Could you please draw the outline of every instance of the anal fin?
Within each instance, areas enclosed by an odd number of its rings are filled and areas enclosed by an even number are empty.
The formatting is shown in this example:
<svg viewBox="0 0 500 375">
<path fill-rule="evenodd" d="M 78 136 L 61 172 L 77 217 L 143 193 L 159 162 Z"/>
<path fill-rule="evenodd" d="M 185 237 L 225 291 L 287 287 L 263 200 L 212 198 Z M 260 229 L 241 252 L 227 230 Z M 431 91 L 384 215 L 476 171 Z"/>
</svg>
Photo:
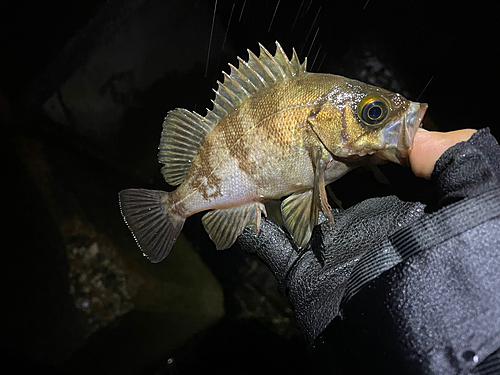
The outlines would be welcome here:
<svg viewBox="0 0 500 375">
<path fill-rule="evenodd" d="M 259 230 L 261 213 L 266 214 L 264 204 L 257 202 L 228 209 L 213 210 L 203 216 L 202 222 L 209 236 L 216 246 L 219 251 L 231 247 L 247 225 L 253 228 L 256 233 Z"/>
</svg>

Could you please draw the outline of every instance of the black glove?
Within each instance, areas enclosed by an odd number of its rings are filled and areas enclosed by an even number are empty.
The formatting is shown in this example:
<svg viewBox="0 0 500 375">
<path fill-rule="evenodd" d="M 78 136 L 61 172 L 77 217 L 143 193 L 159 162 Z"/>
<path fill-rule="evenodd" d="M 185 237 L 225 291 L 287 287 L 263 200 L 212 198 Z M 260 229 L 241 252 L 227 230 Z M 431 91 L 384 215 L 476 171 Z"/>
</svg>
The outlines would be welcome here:
<svg viewBox="0 0 500 375">
<path fill-rule="evenodd" d="M 352 269 L 365 252 L 384 238 L 421 216 L 423 212 L 423 203 L 404 202 L 393 196 L 369 199 L 344 211 L 332 210 L 335 224 L 332 228 L 326 220 L 315 228 L 309 247 L 299 251 L 290 236 L 276 224 L 270 220 L 263 218 L 260 231 L 257 235 L 247 227 L 237 241 L 245 252 L 257 255 L 272 271 L 277 280 L 280 291 L 289 298 L 298 321 L 306 337 L 311 341 L 322 331 L 339 312 L 339 305 Z"/>
<path fill-rule="evenodd" d="M 317 347 L 329 339 L 335 342 L 321 358 L 329 358 L 333 364 L 328 371 L 342 369 L 347 372 L 366 371 L 387 373 L 388 369 L 403 373 L 456 373 L 473 368 L 500 346 L 500 298 L 496 291 L 500 290 L 500 265 L 499 221 L 500 211 L 500 147 L 486 128 L 475 133 L 469 141 L 459 143 L 445 152 L 437 163 L 432 176 L 439 204 L 432 213 L 425 213 L 423 203 L 405 202 L 393 196 L 367 200 L 343 212 L 334 210 L 335 226 L 324 223 L 315 228 L 309 247 L 299 252 L 290 238 L 280 227 L 268 220 L 263 220 L 261 230 L 257 235 L 246 229 L 238 240 L 245 252 L 257 254 L 268 266 L 278 280 L 280 290 L 288 296 L 298 320 L 307 338 Z M 471 249 L 479 258 L 471 257 Z"/>
</svg>

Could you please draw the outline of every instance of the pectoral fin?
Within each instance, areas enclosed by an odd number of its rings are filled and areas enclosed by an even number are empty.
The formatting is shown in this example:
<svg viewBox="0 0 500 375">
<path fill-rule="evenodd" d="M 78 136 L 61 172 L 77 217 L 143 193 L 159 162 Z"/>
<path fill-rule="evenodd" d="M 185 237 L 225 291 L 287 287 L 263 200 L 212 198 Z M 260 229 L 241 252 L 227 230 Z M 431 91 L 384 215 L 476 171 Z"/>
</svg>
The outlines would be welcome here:
<svg viewBox="0 0 500 375">
<path fill-rule="evenodd" d="M 267 218 L 267 214 L 266 209 L 264 204 L 260 203 L 256 203 L 254 204 L 255 208 L 252 212 L 251 219 L 247 222 L 246 227 L 248 227 L 252 229 L 255 233 L 258 233 L 260 229 L 261 217 L 261 213 L 263 213 Z"/>
<path fill-rule="evenodd" d="M 210 211 L 202 217 L 202 222 L 211 240 L 215 243 L 218 250 L 222 250 L 231 247 L 247 225 L 253 228 L 256 233 L 259 230 L 261 213 L 266 214 L 265 208 L 262 203 L 255 202 L 247 205 L 232 208 Z"/>
<path fill-rule="evenodd" d="M 303 247 L 309 242 L 313 229 L 318 223 L 318 218 L 320 208 L 333 226 L 333 218 L 329 204 L 325 187 L 325 171 L 328 165 L 328 158 L 323 157 L 322 149 L 319 147 L 313 147 L 309 150 L 315 173 L 313 187 L 313 189 L 304 192 L 292 194 L 282 202 L 281 209 L 283 220 L 286 228 L 291 235 L 298 246 Z"/>
<path fill-rule="evenodd" d="M 314 188 L 313 186 L 314 204 L 319 206 L 331 225 L 333 225 L 333 217 L 331 213 L 331 208 L 328 202 L 327 194 L 325 188 L 325 171 L 328 165 L 328 161 L 323 158 L 321 150 L 322 149 L 316 148 L 311 151 L 311 156 L 315 169 Z M 317 223 L 317 216 L 316 221 Z"/>
</svg>

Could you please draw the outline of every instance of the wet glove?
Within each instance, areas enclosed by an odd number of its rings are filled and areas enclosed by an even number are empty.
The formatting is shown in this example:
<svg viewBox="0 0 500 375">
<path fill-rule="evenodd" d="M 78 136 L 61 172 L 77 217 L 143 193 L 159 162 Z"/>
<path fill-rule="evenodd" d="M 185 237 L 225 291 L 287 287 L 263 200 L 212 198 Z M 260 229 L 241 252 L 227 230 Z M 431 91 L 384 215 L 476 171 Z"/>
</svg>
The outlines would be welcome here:
<svg viewBox="0 0 500 375">
<path fill-rule="evenodd" d="M 256 234 L 247 228 L 237 241 L 245 252 L 257 255 L 272 271 L 278 282 L 279 290 L 288 297 L 302 330 L 311 342 L 330 322 L 339 313 L 339 305 L 352 269 L 365 252 L 383 239 L 422 215 L 424 206 L 417 202 L 404 202 L 393 196 L 369 199 L 344 211 L 332 210 L 335 224 L 332 228 L 326 219 L 314 230 L 309 246 L 302 250 L 298 250 L 291 237 L 273 221 L 263 218 L 260 231 Z"/>
<path fill-rule="evenodd" d="M 334 209 L 334 228 L 325 222 L 316 227 L 309 246 L 299 251 L 290 238 L 280 227 L 268 220 L 264 220 L 259 234 L 246 230 L 238 241 L 245 251 L 259 256 L 269 267 L 277 279 L 280 290 L 288 296 L 300 325 L 314 348 L 327 341 L 333 342 L 318 361 L 330 362 L 328 373 L 332 370 L 357 373 L 367 370 L 371 373 L 468 373 L 484 367 L 491 368 L 491 360 L 500 357 L 495 353 L 500 345 L 500 281 L 500 236 L 500 164 L 498 158 L 500 147 L 486 128 L 475 133 L 469 141 L 460 143 L 446 151 L 437 162 L 432 176 L 439 204 L 432 213 L 424 213 L 424 204 L 416 202 L 404 202 L 393 196 L 366 200 L 343 212 Z"/>
</svg>

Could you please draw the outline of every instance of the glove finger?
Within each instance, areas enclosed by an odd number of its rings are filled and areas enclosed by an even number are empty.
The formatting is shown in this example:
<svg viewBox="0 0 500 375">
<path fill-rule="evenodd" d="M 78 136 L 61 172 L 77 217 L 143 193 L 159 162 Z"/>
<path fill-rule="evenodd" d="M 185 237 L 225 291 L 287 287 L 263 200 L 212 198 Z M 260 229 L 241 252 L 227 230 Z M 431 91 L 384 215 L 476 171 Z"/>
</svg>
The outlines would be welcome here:
<svg viewBox="0 0 500 375">
<path fill-rule="evenodd" d="M 261 222 L 260 231 L 256 233 L 248 227 L 243 232 L 238 238 L 238 243 L 246 253 L 257 255 L 271 271 L 277 280 L 279 292 L 284 294 L 286 286 L 286 281 L 289 271 L 300 257 L 300 251 L 291 238 L 279 225 L 268 219 L 263 217 Z"/>
</svg>

